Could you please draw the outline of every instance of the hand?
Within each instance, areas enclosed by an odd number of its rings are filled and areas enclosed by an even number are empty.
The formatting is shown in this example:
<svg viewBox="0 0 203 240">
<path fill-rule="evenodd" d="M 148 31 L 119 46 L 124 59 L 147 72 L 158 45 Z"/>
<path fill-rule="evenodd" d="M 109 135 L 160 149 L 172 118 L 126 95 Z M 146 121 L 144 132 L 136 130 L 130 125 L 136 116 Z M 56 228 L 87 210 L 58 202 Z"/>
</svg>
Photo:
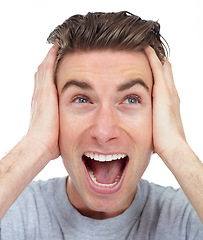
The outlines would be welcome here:
<svg viewBox="0 0 203 240">
<path fill-rule="evenodd" d="M 155 53 L 154 49 L 148 46 L 145 50 L 147 56 L 151 67 L 154 78 L 153 95 L 153 135 L 154 149 L 165 162 L 167 158 L 172 158 L 180 146 L 181 143 L 186 142 L 185 136 L 182 124 L 180 113 L 180 100 L 174 83 L 171 65 L 166 58 L 163 66 Z"/>
<path fill-rule="evenodd" d="M 57 50 L 58 50 L 57 46 L 53 46 L 48 53 L 46 57 L 42 63 L 38 68 L 38 70 L 35 75 L 35 86 L 32 100 L 31 109 L 31 118 L 29 130 L 27 135 L 31 141 L 43 154 L 46 160 L 51 160 L 57 158 L 60 154 L 58 145 L 59 125 L 58 102 L 57 90 L 54 83 L 54 70 Z"/>
</svg>

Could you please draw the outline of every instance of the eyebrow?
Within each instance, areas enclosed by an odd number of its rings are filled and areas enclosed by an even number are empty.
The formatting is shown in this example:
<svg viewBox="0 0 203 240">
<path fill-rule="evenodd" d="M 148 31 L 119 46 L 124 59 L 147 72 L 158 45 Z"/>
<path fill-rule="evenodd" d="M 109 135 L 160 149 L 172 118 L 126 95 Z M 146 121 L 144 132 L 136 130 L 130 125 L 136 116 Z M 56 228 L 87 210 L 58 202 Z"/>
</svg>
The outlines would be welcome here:
<svg viewBox="0 0 203 240">
<path fill-rule="evenodd" d="M 67 82 L 66 82 L 61 91 L 62 94 L 67 88 L 71 86 L 75 86 L 79 87 L 83 89 L 92 89 L 92 87 L 88 84 L 85 82 L 75 80 L 71 80 Z"/>
<path fill-rule="evenodd" d="M 138 84 L 144 87 L 147 91 L 148 93 L 149 91 L 149 87 L 147 85 L 142 79 L 138 78 L 136 79 L 134 79 L 129 81 L 125 83 L 120 85 L 117 89 L 118 92 L 122 91 L 127 90 L 133 87 L 133 86 Z M 61 93 L 62 93 L 68 88 L 71 86 L 76 86 L 82 89 L 88 89 L 92 90 L 93 88 L 87 83 L 83 81 L 73 80 L 69 80 L 71 81 L 66 82 L 61 91 Z"/>
<path fill-rule="evenodd" d="M 147 91 L 148 93 L 149 91 L 149 87 L 147 85 L 142 79 L 138 78 L 136 79 L 134 79 L 129 81 L 125 83 L 120 85 L 117 90 L 120 91 L 128 90 L 129 89 L 133 87 L 133 86 L 138 84 L 144 87 Z"/>
</svg>

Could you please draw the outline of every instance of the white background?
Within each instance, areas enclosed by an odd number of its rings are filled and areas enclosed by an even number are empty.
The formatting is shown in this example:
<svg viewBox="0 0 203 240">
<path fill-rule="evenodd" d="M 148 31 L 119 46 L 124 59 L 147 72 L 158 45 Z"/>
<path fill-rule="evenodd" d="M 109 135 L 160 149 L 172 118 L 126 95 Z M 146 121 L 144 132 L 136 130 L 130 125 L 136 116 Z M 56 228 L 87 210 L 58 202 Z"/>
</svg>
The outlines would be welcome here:
<svg viewBox="0 0 203 240">
<path fill-rule="evenodd" d="M 0 2 L 0 157 L 3 157 L 5 153 L 13 147 L 26 133 L 28 127 L 30 115 L 30 105 L 34 82 L 34 74 L 50 47 L 46 42 L 47 37 L 52 30 L 70 16 L 78 13 L 85 14 L 90 11 L 116 11 L 127 10 L 147 20 L 159 20 L 161 27 L 161 33 L 168 42 L 171 50 L 170 58 L 173 68 L 174 76 L 176 84 L 181 100 L 181 112 L 186 135 L 189 144 L 200 159 L 203 159 L 203 116 L 202 112 L 203 98 L 203 63 L 202 59 L 203 53 L 203 25 L 203 20 L 201 15 L 203 9 L 201 0 L 186 1 L 180 0 L 169 0 L 171 1 L 157 0 L 152 1 L 138 0 L 113 1 L 107 0 L 98 1 L 92 0 L 77 0 L 73 1 L 57 0 L 14 0 L 10 0 Z M 178 187 L 176 180 L 157 155 L 154 155 L 144 177 L 149 180 L 165 186 L 170 185 Z M 67 175 L 60 158 L 50 162 L 45 168 L 35 179 L 45 179 Z"/>
</svg>

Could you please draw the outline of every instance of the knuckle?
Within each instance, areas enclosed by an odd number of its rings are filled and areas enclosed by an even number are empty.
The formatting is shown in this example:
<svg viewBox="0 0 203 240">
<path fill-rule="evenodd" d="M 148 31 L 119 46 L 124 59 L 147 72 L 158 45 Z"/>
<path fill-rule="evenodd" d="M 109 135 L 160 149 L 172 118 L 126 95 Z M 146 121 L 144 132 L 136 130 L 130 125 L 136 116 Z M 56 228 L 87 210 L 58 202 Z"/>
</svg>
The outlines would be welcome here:
<svg viewBox="0 0 203 240">
<path fill-rule="evenodd" d="M 37 72 L 40 72 L 42 70 L 43 66 L 42 62 L 38 67 L 37 70 Z"/>
<path fill-rule="evenodd" d="M 37 80 L 38 76 L 38 72 L 35 72 L 34 77 L 35 80 Z"/>
<path fill-rule="evenodd" d="M 180 105 L 181 101 L 179 94 L 178 96 L 178 94 L 177 92 L 177 100 Z"/>
<path fill-rule="evenodd" d="M 169 59 L 166 59 L 164 63 L 164 67 L 165 65 L 166 67 L 171 69 L 172 67 L 171 63 L 167 60 Z"/>
<path fill-rule="evenodd" d="M 181 101 L 180 97 L 177 91 L 176 90 L 173 94 L 175 101 L 179 106 L 181 102 Z"/>
<path fill-rule="evenodd" d="M 157 68 L 161 68 L 162 70 L 163 66 L 161 62 L 161 60 L 160 62 L 157 58 L 156 64 L 155 62 Z"/>
<path fill-rule="evenodd" d="M 55 60 L 52 56 L 50 59 L 49 57 L 46 63 L 45 68 L 49 70 L 53 70 L 54 69 L 55 61 Z"/>
</svg>

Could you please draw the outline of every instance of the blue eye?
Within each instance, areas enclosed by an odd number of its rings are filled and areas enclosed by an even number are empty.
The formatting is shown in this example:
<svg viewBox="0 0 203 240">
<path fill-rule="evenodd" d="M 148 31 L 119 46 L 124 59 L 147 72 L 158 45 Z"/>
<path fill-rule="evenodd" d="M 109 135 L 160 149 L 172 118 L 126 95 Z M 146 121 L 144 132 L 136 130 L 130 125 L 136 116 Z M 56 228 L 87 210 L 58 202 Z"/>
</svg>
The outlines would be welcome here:
<svg viewBox="0 0 203 240">
<path fill-rule="evenodd" d="M 128 96 L 123 102 L 123 103 L 128 104 L 135 104 L 140 103 L 140 98 L 137 96 Z"/>
<path fill-rule="evenodd" d="M 79 97 L 75 99 L 74 102 L 77 103 L 89 103 L 89 100 L 87 98 L 83 97 Z"/>
<path fill-rule="evenodd" d="M 72 100 L 71 102 L 74 103 L 90 103 L 90 99 L 88 97 L 81 95 L 77 95 L 79 96 L 75 96 Z"/>
</svg>

